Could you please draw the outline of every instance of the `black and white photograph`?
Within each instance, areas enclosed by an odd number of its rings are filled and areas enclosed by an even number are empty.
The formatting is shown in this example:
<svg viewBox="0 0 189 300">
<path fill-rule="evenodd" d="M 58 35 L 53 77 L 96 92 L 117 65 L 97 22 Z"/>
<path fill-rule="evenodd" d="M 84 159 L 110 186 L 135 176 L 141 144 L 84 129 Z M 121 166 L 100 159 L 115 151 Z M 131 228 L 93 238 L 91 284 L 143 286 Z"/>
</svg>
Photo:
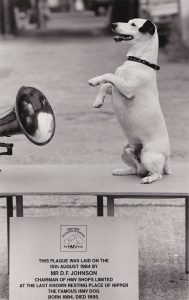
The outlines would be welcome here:
<svg viewBox="0 0 189 300">
<path fill-rule="evenodd" d="M 57 299 L 86 300 L 189 300 L 189 4 L 188 0 L 0 0 L 0 215 L 0 300 L 52 300 Z"/>
</svg>

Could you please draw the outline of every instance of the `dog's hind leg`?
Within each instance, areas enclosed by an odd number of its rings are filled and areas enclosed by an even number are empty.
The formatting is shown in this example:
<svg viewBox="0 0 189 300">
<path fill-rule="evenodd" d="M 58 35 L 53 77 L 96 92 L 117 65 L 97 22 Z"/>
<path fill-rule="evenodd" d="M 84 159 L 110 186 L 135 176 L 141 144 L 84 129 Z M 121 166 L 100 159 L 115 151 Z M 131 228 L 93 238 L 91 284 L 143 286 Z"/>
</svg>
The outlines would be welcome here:
<svg viewBox="0 0 189 300">
<path fill-rule="evenodd" d="M 112 174 L 117 176 L 134 175 L 138 174 L 138 165 L 137 161 L 134 156 L 133 153 L 133 149 L 128 146 L 130 145 L 127 145 L 123 150 L 122 156 L 122 160 L 131 168 L 117 169 L 113 170 Z"/>
<path fill-rule="evenodd" d="M 149 175 L 143 178 L 142 177 L 141 183 L 144 184 L 149 184 L 162 178 L 163 170 L 165 163 L 165 158 L 163 154 L 154 152 L 155 151 L 146 150 L 148 151 L 143 151 L 141 154 L 141 161 L 143 165 L 148 172 Z"/>
<path fill-rule="evenodd" d="M 107 94 L 111 95 L 112 93 L 112 84 L 108 83 L 106 83 L 101 85 L 99 91 L 93 104 L 94 109 L 95 108 L 99 108 L 103 105 L 105 98 L 106 94 Z"/>
<path fill-rule="evenodd" d="M 163 170 L 164 174 L 169 175 L 173 174 L 172 173 L 172 170 L 170 164 L 169 158 L 167 158 L 165 162 L 164 169 Z"/>
</svg>

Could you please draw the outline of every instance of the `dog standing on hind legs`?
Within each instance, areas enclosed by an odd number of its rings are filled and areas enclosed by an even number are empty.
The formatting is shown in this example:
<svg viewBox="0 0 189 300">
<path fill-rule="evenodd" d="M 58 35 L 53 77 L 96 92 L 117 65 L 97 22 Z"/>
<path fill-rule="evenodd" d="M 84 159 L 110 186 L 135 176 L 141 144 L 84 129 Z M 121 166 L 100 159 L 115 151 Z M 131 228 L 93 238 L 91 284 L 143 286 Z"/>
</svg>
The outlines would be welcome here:
<svg viewBox="0 0 189 300">
<path fill-rule="evenodd" d="M 164 117 L 160 108 L 156 77 L 156 70 L 160 70 L 157 65 L 158 47 L 158 36 L 156 27 L 151 21 L 139 18 L 131 20 L 127 23 L 120 22 L 112 24 L 112 29 L 115 34 L 114 39 L 117 42 L 126 41 L 131 46 L 127 55 L 127 59 L 122 66 L 118 67 L 115 74 L 105 74 L 91 79 L 88 83 L 92 86 L 101 85 L 93 106 L 98 109 L 103 105 L 106 94 L 112 95 L 112 102 L 115 113 L 129 143 L 123 150 L 122 159 L 130 168 L 113 170 L 113 175 L 122 175 L 137 174 L 142 177 L 141 183 L 146 184 L 161 179 L 163 174 L 171 174 L 169 162 L 170 150 L 169 139 Z"/>
</svg>

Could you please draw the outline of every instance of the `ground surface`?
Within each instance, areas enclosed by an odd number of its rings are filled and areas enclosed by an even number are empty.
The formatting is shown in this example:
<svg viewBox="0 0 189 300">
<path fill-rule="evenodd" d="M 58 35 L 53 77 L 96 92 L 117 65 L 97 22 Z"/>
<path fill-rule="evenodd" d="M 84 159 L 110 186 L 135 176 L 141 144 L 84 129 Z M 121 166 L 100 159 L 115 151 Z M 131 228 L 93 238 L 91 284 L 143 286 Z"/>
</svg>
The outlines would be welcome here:
<svg viewBox="0 0 189 300">
<path fill-rule="evenodd" d="M 68 23 L 66 18 L 53 20 L 49 27 L 50 35 L 46 31 L 40 34 L 14 38 L 9 37 L 0 40 L 0 84 L 1 94 L 0 109 L 2 113 L 14 104 L 17 91 L 22 85 L 38 87 L 45 93 L 53 108 L 56 118 L 56 133 L 51 143 L 44 147 L 38 147 L 29 142 L 23 135 L 7 138 L 2 138 L 0 142 L 15 142 L 13 157 L 1 156 L 1 162 L 3 170 L 3 163 L 14 164 L 38 163 L 42 164 L 55 163 L 59 164 L 86 163 L 114 163 L 121 164 L 120 153 L 126 142 L 115 117 L 109 100 L 107 99 L 103 108 L 99 110 L 92 109 L 92 103 L 98 89 L 87 86 L 87 80 L 96 75 L 114 71 L 116 67 L 123 62 L 127 49 L 125 45 L 115 44 L 110 36 L 105 36 L 99 33 L 107 18 L 95 20 L 91 15 L 85 15 L 83 19 L 79 16 Z M 188 300 L 188 278 L 184 271 L 184 201 L 179 199 L 174 201 L 120 200 L 116 202 L 116 216 L 134 215 L 138 217 L 139 221 L 140 288 L 140 300 L 152 299 L 181 300 Z M 189 65 L 185 63 L 171 63 L 161 50 L 159 58 L 161 69 L 158 73 L 158 82 L 161 104 L 166 120 L 171 141 L 172 159 L 180 161 L 188 161 L 189 157 L 188 136 L 188 95 Z M 29 197 L 26 202 L 25 215 L 30 216 L 54 215 L 95 216 L 95 199 L 73 197 L 67 198 L 55 197 L 35 198 Z M 6 214 L 4 198 L 0 200 L 0 299 L 8 298 L 8 284 L 6 256 Z M 58 30 L 55 30 L 57 24 L 61 25 Z"/>
</svg>

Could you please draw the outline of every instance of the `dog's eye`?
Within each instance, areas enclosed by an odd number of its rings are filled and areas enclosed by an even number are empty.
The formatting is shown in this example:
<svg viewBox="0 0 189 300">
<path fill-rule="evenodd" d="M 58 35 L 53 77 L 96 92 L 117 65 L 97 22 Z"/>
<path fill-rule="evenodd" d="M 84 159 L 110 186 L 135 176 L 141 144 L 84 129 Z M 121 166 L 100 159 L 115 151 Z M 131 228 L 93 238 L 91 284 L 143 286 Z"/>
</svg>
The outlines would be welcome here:
<svg viewBox="0 0 189 300">
<path fill-rule="evenodd" d="M 131 23 L 131 26 L 136 27 L 136 24 L 135 23 Z"/>
</svg>

